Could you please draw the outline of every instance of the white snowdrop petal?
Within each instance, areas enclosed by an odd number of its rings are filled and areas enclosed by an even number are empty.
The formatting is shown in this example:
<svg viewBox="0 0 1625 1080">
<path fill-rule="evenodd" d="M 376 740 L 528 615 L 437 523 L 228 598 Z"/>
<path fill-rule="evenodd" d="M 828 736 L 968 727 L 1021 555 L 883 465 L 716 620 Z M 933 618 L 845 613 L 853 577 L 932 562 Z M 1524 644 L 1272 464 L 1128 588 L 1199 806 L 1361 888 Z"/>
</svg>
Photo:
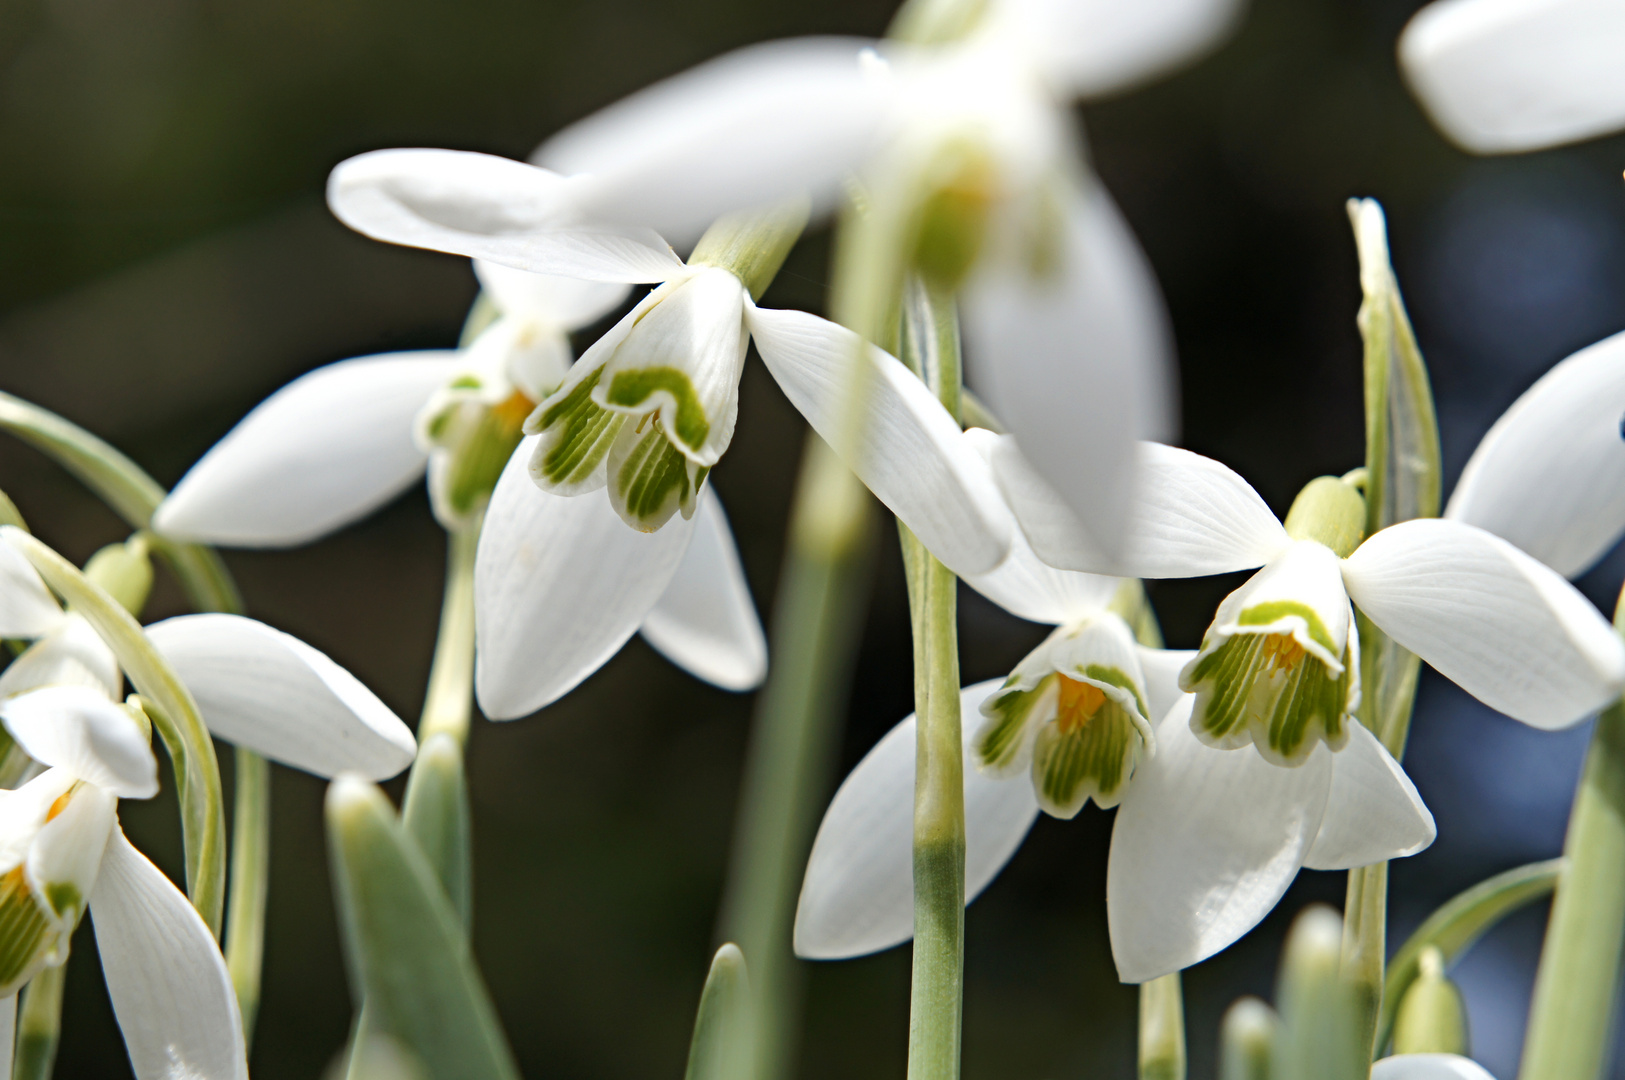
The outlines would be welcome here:
<svg viewBox="0 0 1625 1080">
<path fill-rule="evenodd" d="M 1235 25 L 1245 4 L 1242 0 L 1142 0 L 1136 3 L 1121 3 L 1110 0 L 1001 0 L 996 9 L 1025 33 L 1056 88 L 1086 97 L 1121 90 L 1167 72 L 1216 46 Z"/>
<path fill-rule="evenodd" d="M 1138 647 L 1138 656 L 1144 679 L 1145 694 L 1152 724 L 1155 729 L 1184 695 L 1179 686 L 1180 673 L 1186 664 L 1196 656 L 1196 650 L 1176 650 L 1142 647 Z"/>
<path fill-rule="evenodd" d="M 126 798 L 150 798 L 158 792 L 156 758 L 134 719 L 119 705 L 98 690 L 77 686 L 60 686 L 33 691 L 0 702 L 0 720 L 27 754 L 43 765 L 56 767 Z"/>
<path fill-rule="evenodd" d="M 1441 0 L 1423 8 L 1404 30 L 1399 45 L 1401 64 L 1408 81 L 1440 128 L 1463 147 L 1479 153 L 1503 153 L 1541 149 L 1625 128 L 1625 67 L 1619 60 L 1625 49 L 1625 8 L 1613 0 Z"/>
<path fill-rule="evenodd" d="M 725 689 L 743 691 L 759 686 L 767 670 L 767 645 L 725 513 L 714 490 L 708 487 L 701 495 L 692 540 L 667 587 L 642 623 L 641 634 L 655 649 L 692 674 Z"/>
<path fill-rule="evenodd" d="M 844 447 L 843 416 L 858 359 L 869 364 L 863 375 L 869 414 L 862 425 L 862 443 L 847 461 L 848 466 L 936 557 L 958 574 L 973 575 L 993 570 L 1008 553 L 1013 523 L 985 462 L 926 386 L 895 358 L 872 345 L 861 349 L 856 334 L 831 322 L 799 311 L 747 307 L 747 322 L 763 360 L 787 396 L 822 438 L 839 451 Z"/>
<path fill-rule="evenodd" d="M 116 656 L 84 617 L 76 613 L 69 613 L 53 629 L 18 656 L 0 675 L 0 700 L 50 686 L 78 686 L 97 691 L 107 698 L 117 698 L 123 684 Z"/>
<path fill-rule="evenodd" d="M 1069 569 L 1147 578 L 1204 576 L 1263 565 L 1289 543 L 1283 527 L 1250 484 L 1221 463 L 1188 451 L 1148 441 L 1138 444 L 1135 494 L 1128 516 L 1122 553 L 1115 558 L 1104 550 L 1071 509 L 1029 463 L 1014 441 L 1004 436 L 992 454 L 995 473 L 1026 538 L 1043 561 Z"/>
<path fill-rule="evenodd" d="M 1055 268 L 1046 278 L 990 259 L 966 287 L 961 305 L 969 383 L 983 391 L 1035 469 L 1075 512 L 1095 547 L 1109 556 L 1121 551 L 1127 514 L 1137 485 L 1135 440 L 1171 438 L 1174 412 L 1171 332 L 1156 280 L 1126 223 L 1099 183 L 1069 199 Z M 1030 536 L 1039 555 L 1049 558 L 1041 542 Z"/>
<path fill-rule="evenodd" d="M 681 263 L 659 236 L 648 229 L 589 224 L 580 220 L 579 183 L 521 162 L 485 154 L 429 149 L 394 149 L 363 154 L 339 164 L 330 176 L 327 194 L 330 208 L 343 223 L 375 239 L 483 259 L 534 273 L 617 282 L 658 282 L 681 269 Z"/>
<path fill-rule="evenodd" d="M 917 724 L 912 714 L 884 737 L 843 782 L 825 814 L 810 856 L 797 910 L 794 938 L 796 954 L 811 959 L 845 958 L 882 950 L 909 940 L 913 934 L 912 833 Z M 979 706 L 1003 681 L 995 679 L 964 688 L 961 693 L 962 731 L 965 743 L 966 901 L 972 901 L 1002 869 L 1026 835 L 1039 811 L 1032 786 L 1025 774 L 1002 780 L 977 771 L 969 746 L 980 721 Z"/>
<path fill-rule="evenodd" d="M 378 781 L 395 775 L 410 764 L 416 752 L 415 738 L 405 724 L 356 677 L 307 643 L 255 620 L 235 615 L 210 613 L 169 618 L 146 628 L 147 635 L 191 691 L 212 734 L 280 762 L 325 777 L 353 770 Z"/>
<path fill-rule="evenodd" d="M 365 516 L 406 489 L 422 474 L 427 456 L 413 441 L 413 419 L 428 400 L 458 369 L 457 352 L 428 351 L 357 358 L 322 367 L 290 383 L 257 406 L 191 469 L 154 513 L 154 529 L 175 538 L 239 546 L 278 547 L 306 543 Z"/>
<path fill-rule="evenodd" d="M 7 544 L 0 544 L 0 637 L 28 639 L 43 636 L 63 621 L 63 610 L 25 556 Z"/>
<path fill-rule="evenodd" d="M 1334 755 L 1331 788 L 1321 827 L 1303 862 L 1307 868 L 1323 870 L 1343 870 L 1408 856 L 1428 847 L 1437 835 L 1434 819 L 1401 766 L 1364 726 L 1351 718 L 1348 723 L 1349 743 Z"/>
<path fill-rule="evenodd" d="M 105 981 L 137 1080 L 174 1080 L 197 1077 L 213 1080 L 247 1080 L 246 1050 L 240 1015 L 230 977 L 212 934 L 185 896 L 115 828 L 109 838 L 90 906 Z"/>
<path fill-rule="evenodd" d="M 1533 726 L 1549 729 L 1570 726 L 1613 701 L 1625 687 L 1625 645 L 1594 607 L 1558 574 L 1500 538 L 1462 522 L 1437 519 L 1406 521 L 1376 533 L 1342 563 L 1350 597 L 1379 628 L 1489 706 Z"/>
<path fill-rule="evenodd" d="M 1319 744 L 1303 767 L 1283 768 L 1268 763 L 1254 749 L 1218 750 L 1203 745 L 1189 730 L 1191 696 L 1186 695 L 1157 728 L 1157 753 L 1141 765 L 1118 810 L 1108 863 L 1107 912 L 1114 957 L 1122 981 L 1137 984 L 1191 966 L 1236 942 L 1272 910 L 1296 875 L 1320 826 L 1331 783 L 1331 753 Z"/>
<path fill-rule="evenodd" d="M 562 696 L 605 663 L 646 620 L 671 581 L 687 549 L 697 521 L 674 517 L 652 535 L 636 531 L 620 519 L 602 490 L 572 497 L 552 495 L 535 487 L 527 465 L 539 435 L 521 441 L 498 482 L 481 532 L 475 575 L 477 638 L 476 690 L 482 710 L 492 719 L 512 719 L 529 714 Z"/>
<path fill-rule="evenodd" d="M 1620 333 L 1573 354 L 1542 377 L 1499 418 L 1475 450 L 1452 494 L 1444 516 L 1481 527 L 1511 542 L 1566 577 L 1577 577 L 1603 556 L 1625 530 L 1625 335 Z"/>
<path fill-rule="evenodd" d="M 589 325 L 615 309 L 627 297 L 630 287 L 627 283 L 598 281 L 573 277 L 533 273 L 482 260 L 474 260 L 473 268 L 482 288 L 489 292 L 500 310 L 507 315 L 521 316 L 549 323 L 566 331 Z"/>
<path fill-rule="evenodd" d="M 742 48 L 647 88 L 565 129 L 538 149 L 532 160 L 565 174 L 590 174 L 582 184 L 580 207 L 596 218 L 652 226 L 675 237 L 695 236 L 718 215 L 807 193 L 819 209 L 833 206 L 845 177 L 874 149 L 889 99 L 888 83 L 867 76 L 859 56 L 876 43 L 864 39 L 811 37 L 771 42 Z"/>
<path fill-rule="evenodd" d="M 1441 1053 L 1395 1055 L 1379 1060 L 1372 1065 L 1370 1080 L 1495 1080 L 1492 1074 L 1472 1060 L 1458 1055 Z"/>
</svg>

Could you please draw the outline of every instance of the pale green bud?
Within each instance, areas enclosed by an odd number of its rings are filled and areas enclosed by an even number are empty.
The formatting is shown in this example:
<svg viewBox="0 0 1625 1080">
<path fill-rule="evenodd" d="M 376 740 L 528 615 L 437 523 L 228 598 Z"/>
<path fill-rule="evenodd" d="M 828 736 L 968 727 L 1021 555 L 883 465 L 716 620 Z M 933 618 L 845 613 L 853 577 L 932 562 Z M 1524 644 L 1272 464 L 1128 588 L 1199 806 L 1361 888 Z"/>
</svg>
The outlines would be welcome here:
<svg viewBox="0 0 1625 1080">
<path fill-rule="evenodd" d="M 1419 955 L 1419 974 L 1402 997 L 1396 1014 L 1393 1031 L 1393 1053 L 1398 1054 L 1425 1053 L 1447 1053 L 1465 1056 L 1468 1052 L 1467 1020 L 1464 1003 L 1458 987 L 1445 975 L 1443 955 L 1437 947 L 1429 946 Z"/>
<path fill-rule="evenodd" d="M 106 546 L 94 554 L 85 567 L 85 575 L 93 582 L 105 590 L 122 606 L 133 615 L 139 616 L 151 591 L 153 576 L 147 537 L 139 531 L 125 543 Z"/>
<path fill-rule="evenodd" d="M 1282 1024 L 1272 1067 L 1272 1080 L 1364 1080 L 1369 1070 L 1369 1054 L 1363 1051 L 1358 1035 L 1356 1001 L 1352 986 L 1343 978 L 1340 968 L 1342 920 L 1331 908 L 1314 904 L 1303 911 L 1292 927 L 1283 958 L 1277 995 Z"/>
<path fill-rule="evenodd" d="M 1274 1011 L 1264 1002 L 1254 997 L 1245 997 L 1236 1001 L 1225 1014 L 1221 1029 L 1219 1080 L 1270 1080 L 1273 1049 L 1280 1022 Z"/>
</svg>

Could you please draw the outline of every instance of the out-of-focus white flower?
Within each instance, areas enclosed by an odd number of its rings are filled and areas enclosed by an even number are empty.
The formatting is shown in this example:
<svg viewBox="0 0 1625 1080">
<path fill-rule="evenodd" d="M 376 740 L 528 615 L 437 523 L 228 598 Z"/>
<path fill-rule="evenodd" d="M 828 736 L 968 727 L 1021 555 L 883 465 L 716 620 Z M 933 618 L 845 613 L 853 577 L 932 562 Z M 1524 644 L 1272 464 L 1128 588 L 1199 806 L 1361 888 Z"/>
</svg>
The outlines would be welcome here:
<svg viewBox="0 0 1625 1080">
<path fill-rule="evenodd" d="M 1237 0 L 1166 0 L 1139 4 L 1005 0 L 966 10 L 963 32 L 927 34 L 947 44 L 909 45 L 849 39 L 802 39 L 752 46 L 655 85 L 560 133 L 533 158 L 551 170 L 526 179 L 511 168 L 447 152 L 437 159 L 365 155 L 337 169 L 329 196 L 341 218 L 381 239 L 478 254 L 534 270 L 540 258 L 526 244 L 573 223 L 614 221 L 691 235 L 721 213 L 809 193 L 818 208 L 833 205 L 856 170 L 870 211 L 895 220 L 898 250 L 887 253 L 963 288 L 966 336 L 977 379 L 1045 475 L 1089 520 L 1108 530 L 1128 499 L 1134 437 L 1165 437 L 1171 427 L 1170 342 L 1160 296 L 1143 256 L 1099 182 L 1081 171 L 1066 104 L 1075 96 L 1110 92 L 1167 69 L 1210 46 L 1235 19 Z M 1118 538 L 1107 531 L 1097 541 L 1110 548 Z"/>
<path fill-rule="evenodd" d="M 564 380 L 571 360 L 568 332 L 596 321 L 623 300 L 627 285 L 529 273 L 478 261 L 473 268 L 498 315 L 464 349 L 386 354 L 341 361 L 302 376 L 260 404 L 190 470 L 154 514 L 154 528 L 167 536 L 234 546 L 275 547 L 307 543 L 373 512 L 429 469 L 431 502 L 447 528 L 464 527 L 481 508 L 530 411 Z"/>
<path fill-rule="evenodd" d="M 1444 1053 L 1397 1054 L 1374 1062 L 1371 1071 L 1371 1080 L 1496 1080 L 1493 1076 L 1479 1064 L 1463 1056 Z"/>
<path fill-rule="evenodd" d="M 1539 379 L 1494 424 L 1473 453 L 1449 501 L 1444 516 L 1494 532 L 1567 577 L 1577 577 L 1588 569 L 1617 542 L 1625 526 L 1625 339 L 1625 332 L 1602 340 L 1568 357 Z"/>
<path fill-rule="evenodd" d="M 1625 126 L 1625 8 L 1613 0 L 1436 0 L 1413 17 L 1400 38 L 1399 53 L 1405 76 L 1437 125 L 1464 149 L 1485 154 L 1535 150 L 1605 134 Z"/>
</svg>

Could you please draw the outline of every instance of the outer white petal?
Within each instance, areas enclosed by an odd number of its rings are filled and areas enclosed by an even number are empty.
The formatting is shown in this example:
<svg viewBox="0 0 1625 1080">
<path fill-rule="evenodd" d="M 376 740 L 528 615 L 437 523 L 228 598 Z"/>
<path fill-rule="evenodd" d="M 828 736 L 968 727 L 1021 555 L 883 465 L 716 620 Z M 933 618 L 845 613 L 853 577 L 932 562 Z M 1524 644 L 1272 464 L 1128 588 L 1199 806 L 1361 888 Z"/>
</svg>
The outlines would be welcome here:
<svg viewBox="0 0 1625 1080">
<path fill-rule="evenodd" d="M 1373 1063 L 1369 1080 L 1495 1080 L 1492 1074 L 1477 1063 L 1467 1058 L 1452 1054 L 1430 1053 L 1397 1055 L 1382 1059 Z"/>
<path fill-rule="evenodd" d="M 1138 653 L 1141 668 L 1144 678 L 1144 688 L 1154 730 L 1174 706 L 1185 696 L 1179 687 L 1179 675 L 1183 668 L 1196 654 L 1196 650 L 1175 650 L 1140 647 Z"/>
<path fill-rule="evenodd" d="M 1463 147 L 1481 154 L 1537 149 L 1599 135 L 1625 127 L 1625 13 L 1616 0 L 1444 0 L 1425 7 L 1405 29 L 1398 46 L 1405 75 L 1437 124 Z"/>
<path fill-rule="evenodd" d="M 916 722 L 912 714 L 884 737 L 843 782 L 823 819 L 810 857 L 797 911 L 793 943 L 798 956 L 814 959 L 838 959 L 878 951 L 909 940 L 913 934 L 912 830 L 916 749 Z M 1024 839 L 1039 811 L 1026 774 L 1000 780 L 977 771 L 969 746 L 979 722 L 979 707 L 1003 680 L 993 679 L 961 690 L 962 730 L 965 742 L 966 898 L 968 904 L 997 875 Z"/>
<path fill-rule="evenodd" d="M 482 287 L 490 293 L 503 314 L 526 316 L 569 330 L 591 324 L 617 307 L 627 295 L 629 287 L 626 283 L 597 281 L 572 277 L 533 273 L 481 260 L 474 260 L 474 271 Z"/>
<path fill-rule="evenodd" d="M 56 767 L 127 798 L 150 798 L 158 792 L 156 759 L 147 740 L 124 708 L 96 690 L 75 686 L 46 688 L 0 702 L 0 720 L 28 755 L 47 767 Z"/>
<path fill-rule="evenodd" d="M 421 475 L 427 457 L 412 440 L 414 416 L 457 368 L 456 352 L 429 351 L 360 358 L 325 366 L 294 381 L 257 406 L 188 472 L 154 514 L 154 527 L 161 533 L 183 539 L 232 545 L 274 547 L 305 543 L 361 518 L 399 494 Z"/>
<path fill-rule="evenodd" d="M 69 771 L 62 769 L 47 769 L 15 790 L 0 790 L 0 873 L 9 872 L 26 862 L 35 838 L 46 823 L 47 814 L 58 798 L 69 792 L 78 781 Z"/>
<path fill-rule="evenodd" d="M 625 525 L 602 491 L 567 498 L 543 492 L 531 481 L 527 465 L 538 436 L 522 440 L 496 485 L 481 534 L 475 574 L 477 641 L 476 689 L 481 708 L 490 719 L 512 719 L 529 714 L 562 696 L 613 656 L 646 619 L 664 593 L 688 547 L 697 519 L 675 517 L 656 533 L 644 534 Z"/>
<path fill-rule="evenodd" d="M 240 1016 L 230 977 L 212 935 L 185 896 L 115 828 L 108 842 L 90 909 L 108 991 L 138 1080 L 247 1080 L 246 1051 Z"/>
<path fill-rule="evenodd" d="M 1307 868 L 1322 870 L 1342 870 L 1411 855 L 1429 846 L 1437 835 L 1434 820 L 1406 773 L 1372 734 L 1356 720 L 1349 719 L 1349 743 L 1333 755 L 1332 785 L 1320 830 L 1303 862 Z"/>
<path fill-rule="evenodd" d="M 1503 540 L 1470 525 L 1435 518 L 1403 522 L 1373 535 L 1342 564 L 1350 598 L 1386 633 L 1491 707 L 1539 728 L 1553 729 L 1572 725 L 1616 699 L 1625 687 L 1625 645 L 1593 606 L 1558 574 Z"/>
<path fill-rule="evenodd" d="M 110 698 L 117 698 L 122 685 L 122 677 L 116 657 L 90 624 L 80 614 L 68 614 L 53 630 L 32 645 L 0 674 L 0 699 L 46 687 L 67 685 L 91 688 Z"/>
<path fill-rule="evenodd" d="M 742 570 L 738 552 L 719 498 L 709 486 L 701 494 L 692 540 L 665 591 L 641 624 L 643 638 L 669 659 L 700 678 L 728 690 L 749 690 L 760 684 L 768 668 L 766 640 Z"/>
<path fill-rule="evenodd" d="M 1196 57 L 1217 45 L 1235 24 L 1244 5 L 1240 0 L 1141 0 L 1132 4 L 1109 0 L 1002 0 L 996 10 L 1025 33 L 1056 88 L 1091 97 L 1147 80 Z"/>
<path fill-rule="evenodd" d="M 799 311 L 761 309 L 750 304 L 745 317 L 762 358 L 784 392 L 817 433 L 838 450 L 842 448 L 845 401 L 860 357 L 869 365 L 863 376 L 869 413 L 862 427 L 862 443 L 846 463 L 880 500 L 951 570 L 966 576 L 992 571 L 1009 552 L 1012 530 L 1011 518 L 987 465 L 951 417 L 921 381 L 890 355 L 871 345 L 860 350 L 858 336 L 836 324 Z"/>
<path fill-rule="evenodd" d="M 532 160 L 565 174 L 592 173 L 583 186 L 582 209 L 598 218 L 652 226 L 675 235 L 695 234 L 720 213 L 754 207 L 806 192 L 823 208 L 833 204 L 844 178 L 875 146 L 889 97 L 888 81 L 868 76 L 859 58 L 874 42 L 845 38 L 802 38 L 761 44 L 741 49 L 645 89 L 564 130 L 542 146 Z"/>
<path fill-rule="evenodd" d="M 1019 528 L 1012 527 L 1010 551 L 1004 561 L 987 573 L 965 577 L 966 583 L 1006 610 L 1022 618 L 1041 623 L 1059 624 L 1083 618 L 1106 607 L 1122 583 L 1117 578 L 1056 569 L 1038 558 Z M 1000 437 L 984 429 L 976 428 L 964 432 L 961 439 L 974 447 L 989 462 Z"/>
<path fill-rule="evenodd" d="M 1283 768 L 1269 764 L 1254 749 L 1216 750 L 1201 744 L 1189 730 L 1191 696 L 1186 696 L 1157 727 L 1158 752 L 1140 767 L 1118 810 L 1108 863 L 1107 910 L 1114 957 L 1122 981 L 1140 983 L 1192 965 L 1224 949 L 1254 927 L 1275 906 L 1295 876 L 1320 825 L 1331 783 L 1332 755 L 1320 744 L 1303 767 Z"/>
<path fill-rule="evenodd" d="M 1077 513 L 1097 549 L 1114 556 L 1123 545 L 1123 531 L 1136 480 L 1134 446 L 1137 439 L 1169 439 L 1172 434 L 1172 343 L 1165 310 L 1153 275 L 1131 232 L 1102 186 L 1097 183 L 1070 201 L 1053 273 L 1044 278 L 991 259 L 965 290 L 962 309 L 971 383 L 983 390 L 1035 468 Z"/>
<path fill-rule="evenodd" d="M 1567 577 L 1579 576 L 1625 533 L 1625 441 L 1620 430 L 1625 413 L 1625 332 L 1583 349 L 1554 367 L 1513 404 L 1478 445 L 1453 493 L 1444 516 L 1479 526 L 1511 542 Z"/>
<path fill-rule="evenodd" d="M 480 258 L 535 273 L 618 282 L 658 282 L 681 268 L 681 263 L 660 237 L 646 228 L 622 228 L 581 222 L 577 197 L 581 186 L 546 170 L 492 155 L 433 149 L 399 149 L 367 153 L 340 163 L 330 176 L 327 195 L 330 208 L 345 224 L 375 239 Z"/>
<path fill-rule="evenodd" d="M 1030 464 L 1012 439 L 1003 437 L 992 458 L 999 484 L 1034 550 L 1046 562 L 1071 569 L 1152 578 L 1200 576 L 1260 566 L 1280 552 L 1289 542 L 1283 527 L 1253 488 L 1235 472 L 1215 460 L 1180 449 L 1150 442 L 1139 443 L 1135 490 L 1122 554 L 1115 558 L 1103 551 L 1072 510 Z"/>
<path fill-rule="evenodd" d="M 321 652 L 294 637 L 250 618 L 227 614 L 198 614 L 168 619 L 145 628 L 148 636 L 192 692 L 208 728 L 217 736 L 288 765 L 326 777 L 353 770 L 377 781 L 394 776 L 411 763 L 417 748 L 412 734 L 403 722 L 357 678 Z"/>
<path fill-rule="evenodd" d="M 36 638 L 44 635 L 63 621 L 63 610 L 26 558 L 9 545 L 0 544 L 0 638 Z"/>
</svg>

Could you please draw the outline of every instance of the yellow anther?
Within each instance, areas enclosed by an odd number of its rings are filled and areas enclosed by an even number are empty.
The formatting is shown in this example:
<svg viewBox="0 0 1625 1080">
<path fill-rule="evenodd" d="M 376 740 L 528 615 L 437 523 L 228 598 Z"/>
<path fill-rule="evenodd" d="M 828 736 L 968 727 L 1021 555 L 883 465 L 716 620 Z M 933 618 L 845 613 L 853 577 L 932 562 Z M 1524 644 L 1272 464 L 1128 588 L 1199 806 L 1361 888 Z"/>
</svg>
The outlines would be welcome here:
<svg viewBox="0 0 1625 1080">
<path fill-rule="evenodd" d="M 1266 636 L 1262 648 L 1263 657 L 1266 664 L 1275 670 L 1284 671 L 1292 669 L 1302 660 L 1305 654 L 1305 649 L 1293 636 L 1285 634 L 1271 634 Z"/>
<path fill-rule="evenodd" d="M 515 390 L 509 397 L 492 408 L 492 413 L 505 427 L 518 430 L 536 406 L 535 402 L 521 391 Z"/>
<path fill-rule="evenodd" d="M 1057 725 L 1063 734 L 1072 734 L 1084 728 L 1106 702 L 1106 696 L 1102 690 L 1093 684 L 1078 681 L 1059 675 L 1059 691 L 1057 711 Z"/>
</svg>

